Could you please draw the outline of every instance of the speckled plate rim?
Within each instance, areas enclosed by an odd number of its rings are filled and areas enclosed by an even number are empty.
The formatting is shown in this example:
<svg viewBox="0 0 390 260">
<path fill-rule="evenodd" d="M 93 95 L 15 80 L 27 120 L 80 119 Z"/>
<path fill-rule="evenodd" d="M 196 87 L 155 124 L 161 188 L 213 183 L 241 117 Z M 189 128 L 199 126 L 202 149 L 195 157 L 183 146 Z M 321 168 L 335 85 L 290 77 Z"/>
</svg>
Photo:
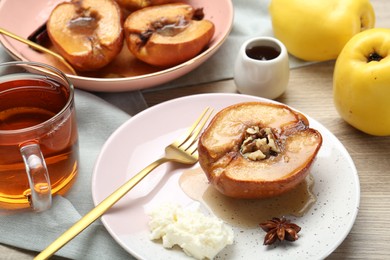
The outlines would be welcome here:
<svg viewBox="0 0 390 260">
<path fill-rule="evenodd" d="M 212 56 L 222 45 L 226 40 L 232 30 L 234 17 L 234 8 L 231 0 L 218 0 L 216 5 L 209 1 L 205 0 L 183 0 L 195 6 L 201 6 L 205 8 L 205 19 L 209 19 L 215 23 L 216 32 L 207 49 L 192 59 L 176 66 L 153 73 L 138 76 L 119 78 L 92 78 L 67 74 L 74 85 L 78 88 L 91 91 L 114 92 L 143 89 L 152 87 L 169 82 L 186 74 L 195 69 Z M 0 3 L 0 26 L 22 37 L 26 37 L 45 22 L 50 12 L 56 4 L 64 0 L 36 0 L 32 2 L 21 0 L 2 0 Z M 33 50 L 29 50 L 27 46 L 15 40 L 0 34 L 0 42 L 14 59 L 28 61 L 34 58 L 38 59 L 34 61 L 47 63 L 53 65 L 50 61 L 39 55 L 33 53 Z M 20 21 L 29 21 L 27 24 Z"/>
<path fill-rule="evenodd" d="M 324 141 L 311 170 L 315 180 L 314 192 L 317 196 L 317 202 L 302 218 L 291 218 L 302 227 L 299 239 L 292 244 L 281 244 L 277 246 L 266 247 L 262 245 L 264 233 L 261 229 L 244 229 L 234 227 L 236 237 L 233 245 L 225 248 L 219 255 L 222 259 L 252 259 L 256 258 L 267 259 L 324 259 L 336 249 L 348 235 L 356 219 L 360 201 L 360 184 L 356 168 L 348 152 L 342 144 L 333 134 L 317 121 L 308 117 L 311 126 L 322 133 Z M 237 94 L 201 94 L 171 100 L 148 109 L 135 116 L 121 126 L 112 134 L 103 147 L 94 167 L 92 186 L 93 203 L 98 203 L 112 191 L 149 163 L 163 154 L 163 148 L 179 135 L 206 106 L 214 107 L 216 111 L 232 104 L 249 101 L 275 102 L 261 98 Z M 197 203 L 187 197 L 178 184 L 178 177 L 187 168 L 171 165 L 163 165 L 158 168 L 129 193 L 102 218 L 103 223 L 113 238 L 127 251 L 138 259 L 148 259 L 159 255 L 159 259 L 186 259 L 186 254 L 175 248 L 170 250 L 164 249 L 160 242 L 153 242 L 148 239 L 147 217 L 146 211 L 168 201 L 190 206 Z"/>
</svg>

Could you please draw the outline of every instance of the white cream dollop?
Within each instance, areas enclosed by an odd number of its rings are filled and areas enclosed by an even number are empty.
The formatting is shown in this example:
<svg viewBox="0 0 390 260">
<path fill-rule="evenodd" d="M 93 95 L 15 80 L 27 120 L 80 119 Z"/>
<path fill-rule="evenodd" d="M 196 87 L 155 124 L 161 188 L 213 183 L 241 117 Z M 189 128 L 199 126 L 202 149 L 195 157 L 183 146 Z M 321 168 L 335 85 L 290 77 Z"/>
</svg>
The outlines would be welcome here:
<svg viewBox="0 0 390 260">
<path fill-rule="evenodd" d="M 151 232 L 150 238 L 153 240 L 158 239 L 162 239 L 163 247 L 170 248 L 176 245 L 180 246 L 186 254 L 197 259 L 212 259 L 225 247 L 233 243 L 234 235 L 232 228 L 227 225 L 221 220 L 213 216 L 206 216 L 197 208 L 196 210 L 184 209 L 180 206 L 175 204 L 164 204 L 149 212 L 150 219 L 149 224 Z"/>
</svg>

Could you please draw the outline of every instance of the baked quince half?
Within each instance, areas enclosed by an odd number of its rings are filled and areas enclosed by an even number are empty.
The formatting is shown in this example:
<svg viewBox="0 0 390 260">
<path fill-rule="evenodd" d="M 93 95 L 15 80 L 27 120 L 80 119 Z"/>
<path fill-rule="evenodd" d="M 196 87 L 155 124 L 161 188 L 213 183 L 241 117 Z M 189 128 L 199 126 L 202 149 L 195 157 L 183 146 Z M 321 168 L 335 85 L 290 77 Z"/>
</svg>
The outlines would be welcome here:
<svg viewBox="0 0 390 260">
<path fill-rule="evenodd" d="M 307 118 L 302 114 L 293 110 L 285 105 L 272 103 L 254 102 L 246 102 L 227 107 L 216 114 L 202 134 L 198 144 L 199 162 L 209 181 L 216 189 L 227 196 L 237 198 L 263 198 L 276 196 L 291 190 L 304 180 L 322 144 L 322 136 L 317 130 L 310 128 Z"/>
<path fill-rule="evenodd" d="M 129 49 L 134 56 L 148 64 L 161 67 L 167 67 L 177 65 L 190 59 L 196 56 L 207 46 L 214 34 L 215 28 L 212 22 L 204 19 L 203 9 L 195 9 L 190 5 L 182 3 L 172 3 L 163 5 L 147 7 L 136 11 L 130 14 L 125 21 L 124 26 L 126 42 Z"/>
<path fill-rule="evenodd" d="M 83 71 L 92 71 L 104 67 L 114 59 L 121 50 L 123 45 L 123 41 L 122 12 L 118 4 L 112 0 L 73 0 L 70 2 L 65 2 L 61 3 L 54 8 L 47 22 L 47 30 L 51 41 L 61 55 L 78 70 Z"/>
</svg>

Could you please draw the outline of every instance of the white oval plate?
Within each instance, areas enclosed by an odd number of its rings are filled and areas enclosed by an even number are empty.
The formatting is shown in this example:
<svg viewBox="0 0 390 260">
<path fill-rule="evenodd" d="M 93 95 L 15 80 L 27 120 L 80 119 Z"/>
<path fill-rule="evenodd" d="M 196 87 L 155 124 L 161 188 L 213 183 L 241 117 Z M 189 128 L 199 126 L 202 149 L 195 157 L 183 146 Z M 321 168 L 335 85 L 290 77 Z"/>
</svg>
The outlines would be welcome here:
<svg viewBox="0 0 390 260">
<path fill-rule="evenodd" d="M 211 21 L 215 24 L 215 33 L 207 49 L 192 59 L 188 61 L 173 67 L 165 69 L 156 69 L 137 61 L 127 53 L 120 57 L 126 57 L 114 61 L 115 67 L 120 67 L 130 71 L 142 69 L 142 71 L 148 71 L 144 74 L 137 72 L 136 76 L 114 77 L 112 75 L 105 77 L 94 76 L 94 77 L 67 75 L 75 86 L 79 88 L 91 91 L 116 92 L 143 89 L 159 85 L 168 82 L 186 74 L 198 67 L 215 53 L 227 38 L 231 30 L 233 23 L 233 5 L 231 0 L 220 0 L 216 1 L 202 0 L 185 0 L 181 2 L 186 2 L 196 7 L 200 7 L 204 8 L 205 18 Z M 36 0 L 32 1 L 20 0 L 0 0 L 0 26 L 5 29 L 12 32 L 17 35 L 26 38 L 40 26 L 46 22 L 52 10 L 56 5 L 65 0 Z M 41 54 L 33 50 L 26 45 L 11 38 L 0 34 L 0 41 L 10 54 L 16 59 L 20 60 L 41 62 L 52 65 L 60 69 L 66 69 L 59 61 L 45 54 Z M 123 51 L 127 51 L 125 45 Z M 110 68 L 106 73 L 110 74 Z"/>
<path fill-rule="evenodd" d="M 219 253 L 222 259 L 323 259 L 333 252 L 342 242 L 351 230 L 357 215 L 360 198 L 360 188 L 358 176 L 354 163 L 345 148 L 332 133 L 314 119 L 308 118 L 311 126 L 319 131 L 323 137 L 323 144 L 312 167 L 311 172 L 315 179 L 314 192 L 317 196 L 317 201 L 304 216 L 295 220 L 302 228 L 299 239 L 293 243 L 280 244 L 276 247 L 267 247 L 262 245 L 265 233 L 259 228 L 253 229 L 233 228 L 235 232 L 235 243 Z M 213 107 L 216 112 L 232 104 L 248 101 L 272 101 L 256 97 L 237 94 L 205 94 L 185 97 L 169 101 L 150 108 L 133 117 L 114 132 L 104 145 L 96 163 L 93 175 L 92 190 L 94 203 L 97 204 L 132 176 L 153 161 L 163 155 L 165 146 L 169 144 L 184 131 L 201 112 L 207 106 Z M 179 250 L 165 250 L 160 242 L 149 241 L 148 218 L 144 210 L 156 207 L 167 201 L 175 202 L 185 206 L 195 202 L 185 194 L 179 186 L 178 180 L 182 172 L 188 168 L 175 164 L 166 164 L 157 168 L 122 199 L 102 218 L 104 225 L 115 240 L 132 255 L 140 259 L 186 259 L 185 253 Z"/>
</svg>

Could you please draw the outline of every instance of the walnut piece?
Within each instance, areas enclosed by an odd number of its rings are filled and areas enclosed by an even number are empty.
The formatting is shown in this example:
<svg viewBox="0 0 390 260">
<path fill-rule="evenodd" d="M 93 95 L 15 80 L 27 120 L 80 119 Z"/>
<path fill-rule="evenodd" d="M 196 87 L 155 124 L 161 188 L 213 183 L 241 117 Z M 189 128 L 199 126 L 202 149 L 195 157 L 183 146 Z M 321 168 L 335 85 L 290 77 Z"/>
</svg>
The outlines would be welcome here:
<svg viewBox="0 0 390 260">
<path fill-rule="evenodd" d="M 268 158 L 272 155 L 276 155 L 280 153 L 280 149 L 274 134 L 273 133 L 271 128 L 260 128 L 257 126 L 252 126 L 247 128 L 245 133 L 245 137 L 240 150 L 241 154 L 246 158 L 253 161 L 257 161 L 262 160 Z"/>
</svg>

